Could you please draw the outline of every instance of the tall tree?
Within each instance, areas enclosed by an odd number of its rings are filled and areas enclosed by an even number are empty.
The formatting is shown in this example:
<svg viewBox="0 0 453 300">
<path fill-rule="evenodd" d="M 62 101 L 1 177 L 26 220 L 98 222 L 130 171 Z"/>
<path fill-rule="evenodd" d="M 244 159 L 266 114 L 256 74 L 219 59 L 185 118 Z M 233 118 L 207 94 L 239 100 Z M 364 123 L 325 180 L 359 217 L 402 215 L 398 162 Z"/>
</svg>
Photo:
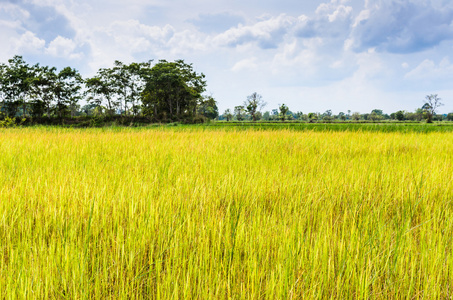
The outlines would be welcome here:
<svg viewBox="0 0 453 300">
<path fill-rule="evenodd" d="M 158 120 L 176 120 L 186 118 L 192 118 L 196 115 L 197 107 L 200 103 L 202 99 L 202 94 L 205 90 L 206 84 L 205 77 L 202 73 L 198 74 L 194 71 L 191 64 L 187 64 L 182 60 L 178 60 L 174 62 L 168 62 L 161 59 L 158 63 L 148 70 L 144 75 L 146 81 L 146 85 L 142 95 L 142 99 L 144 114 Z"/>
<path fill-rule="evenodd" d="M 42 117 L 46 112 L 49 117 L 52 103 L 55 97 L 54 90 L 56 83 L 57 79 L 56 68 L 52 67 L 35 65 L 33 68 L 32 93 L 32 100 L 30 103 L 32 117 Z"/>
<path fill-rule="evenodd" d="M 232 114 L 230 109 L 226 109 L 223 114 L 224 118 L 228 119 L 226 120 L 229 121 L 233 118 L 233 114 Z"/>
<path fill-rule="evenodd" d="M 119 102 L 121 113 L 127 114 L 132 112 L 133 116 L 137 114 L 139 108 L 138 104 L 145 86 L 145 82 L 143 74 L 146 74 L 150 70 L 152 61 L 141 63 L 132 63 L 127 65 L 119 61 L 115 61 L 112 71 L 114 91 Z"/>
<path fill-rule="evenodd" d="M 240 121 L 244 120 L 245 118 L 245 114 L 244 116 L 245 111 L 244 106 L 235 106 L 234 109 L 234 115 L 235 115 L 237 120 Z"/>
<path fill-rule="evenodd" d="M 67 110 L 70 109 L 71 114 L 72 118 L 74 115 L 74 109 L 71 109 L 75 107 L 81 98 L 81 93 L 83 79 L 77 70 L 69 67 L 66 67 L 58 73 L 56 82 L 54 88 L 55 100 L 56 102 L 55 106 L 58 117 L 62 117 Z"/>
<path fill-rule="evenodd" d="M 280 114 L 282 121 L 284 121 L 287 113 L 289 110 L 289 108 L 284 104 L 283 104 L 279 106 Z"/>
<path fill-rule="evenodd" d="M 118 106 L 118 102 L 115 97 L 117 90 L 115 86 L 115 77 L 112 69 L 103 68 L 99 70 L 96 76 L 89 78 L 85 80 L 86 92 L 89 96 L 88 97 L 88 102 L 95 104 L 98 106 L 106 105 L 107 109 L 107 113 L 110 115 L 114 115 L 114 109 Z"/>
<path fill-rule="evenodd" d="M 433 117 L 436 113 L 437 108 L 438 108 L 443 105 L 443 104 L 437 94 L 426 95 L 424 104 L 422 107 L 426 115 L 427 124 L 428 123 L 432 123 L 433 121 Z"/>
<path fill-rule="evenodd" d="M 256 115 L 267 103 L 263 101 L 262 96 L 255 92 L 248 96 L 246 101 L 244 101 L 244 106 L 249 114 L 251 115 L 253 121 L 256 121 Z"/>
<path fill-rule="evenodd" d="M 218 117 L 219 115 L 218 110 L 217 103 L 213 97 L 211 96 L 206 96 L 201 99 L 198 109 L 198 113 L 203 116 L 209 119 L 214 119 Z"/>
<path fill-rule="evenodd" d="M 30 66 L 26 63 L 22 57 L 17 55 L 8 60 L 8 65 L 3 65 L 2 68 L 1 84 L 2 96 L 2 109 L 8 116 L 13 117 L 17 114 L 19 108 L 22 106 L 22 113 L 24 116 L 27 114 L 26 107 L 27 98 L 31 89 L 31 83 L 33 79 Z"/>
</svg>

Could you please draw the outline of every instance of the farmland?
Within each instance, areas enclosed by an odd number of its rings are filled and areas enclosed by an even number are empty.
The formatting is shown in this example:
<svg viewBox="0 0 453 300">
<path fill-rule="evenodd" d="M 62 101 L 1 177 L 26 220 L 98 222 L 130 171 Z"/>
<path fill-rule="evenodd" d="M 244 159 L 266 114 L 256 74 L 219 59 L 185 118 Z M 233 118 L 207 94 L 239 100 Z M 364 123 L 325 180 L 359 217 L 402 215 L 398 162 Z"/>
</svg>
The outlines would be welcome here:
<svg viewBox="0 0 453 300">
<path fill-rule="evenodd" d="M 160 299 L 217 298 L 248 299 L 347 298 L 449 298 L 453 291 L 453 203 L 453 132 L 447 127 L 414 127 L 410 130 L 336 130 L 338 124 L 335 128 L 290 128 L 242 128 L 230 126 L 131 128 L 99 128 L 81 129 L 37 127 L 0 129 L 0 298 L 69 298 L 125 299 L 156 298 Z"/>
</svg>

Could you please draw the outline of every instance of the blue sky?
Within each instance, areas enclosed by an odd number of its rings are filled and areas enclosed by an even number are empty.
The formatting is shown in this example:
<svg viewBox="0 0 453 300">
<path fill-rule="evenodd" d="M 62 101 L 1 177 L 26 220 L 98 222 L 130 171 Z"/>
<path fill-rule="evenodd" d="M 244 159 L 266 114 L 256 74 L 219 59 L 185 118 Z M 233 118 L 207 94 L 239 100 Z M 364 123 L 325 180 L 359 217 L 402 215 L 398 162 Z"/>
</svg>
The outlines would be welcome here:
<svg viewBox="0 0 453 300">
<path fill-rule="evenodd" d="M 240 104 L 253 92 L 259 92 L 268 104 L 264 110 L 271 110 L 283 102 L 293 111 L 322 112 L 331 109 L 334 113 L 352 111 L 365 113 L 377 108 L 389 113 L 402 109 L 412 111 L 422 106 L 425 95 L 436 93 L 443 99 L 444 105 L 438 112 L 453 112 L 453 2 L 449 0 L 328 0 L 324 1 L 304 0 L 240 0 L 194 0 L 189 2 L 180 0 L 103 0 L 99 1 L 77 0 L 0 0 L 0 61 L 5 62 L 15 54 L 23 55 L 27 61 L 60 67 L 71 66 L 77 68 L 85 76 L 93 76 L 100 67 L 111 67 L 116 59 L 125 62 L 165 59 L 182 59 L 194 65 L 195 70 L 205 73 L 208 83 L 208 91 L 219 103 L 220 112 Z"/>
</svg>

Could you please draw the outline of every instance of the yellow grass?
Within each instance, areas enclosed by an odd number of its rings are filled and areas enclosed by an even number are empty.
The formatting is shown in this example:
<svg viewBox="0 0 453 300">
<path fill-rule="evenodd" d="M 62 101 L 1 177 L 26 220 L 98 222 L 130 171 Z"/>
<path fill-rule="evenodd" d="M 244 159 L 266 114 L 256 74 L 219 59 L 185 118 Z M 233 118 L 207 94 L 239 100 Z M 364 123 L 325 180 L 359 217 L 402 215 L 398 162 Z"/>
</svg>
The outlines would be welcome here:
<svg viewBox="0 0 453 300">
<path fill-rule="evenodd" d="M 453 216 L 452 212 L 453 188 L 453 133 L 406 133 L 257 131 L 189 130 L 157 129 L 153 130 L 53 129 L 0 129 L 0 299 L 96 298 L 127 299 L 155 298 L 162 299 L 226 299 L 369 298 L 378 299 L 401 298 L 449 298 L 453 292 Z"/>
</svg>

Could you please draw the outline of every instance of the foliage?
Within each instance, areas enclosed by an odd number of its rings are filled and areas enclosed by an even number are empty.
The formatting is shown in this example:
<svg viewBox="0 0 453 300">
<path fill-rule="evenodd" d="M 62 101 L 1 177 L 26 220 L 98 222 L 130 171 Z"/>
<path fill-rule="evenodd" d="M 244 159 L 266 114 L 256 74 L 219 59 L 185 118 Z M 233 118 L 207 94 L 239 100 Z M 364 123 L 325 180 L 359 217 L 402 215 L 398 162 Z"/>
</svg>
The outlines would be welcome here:
<svg viewBox="0 0 453 300">
<path fill-rule="evenodd" d="M 432 95 L 427 95 L 425 98 L 425 102 L 422 108 L 425 114 L 427 123 L 432 123 L 434 115 L 435 115 L 437 108 L 443 105 L 443 104 L 437 94 L 430 94 Z"/>
<path fill-rule="evenodd" d="M 279 112 L 279 114 L 282 121 L 284 121 L 287 113 L 289 110 L 289 109 L 285 104 L 281 104 L 279 107 L 280 114 Z"/>
<path fill-rule="evenodd" d="M 233 116 L 233 114 L 232 114 L 230 109 L 226 109 L 223 115 L 226 120 L 228 121 L 232 120 Z"/>
<path fill-rule="evenodd" d="M 245 118 L 245 111 L 244 106 L 235 106 L 234 109 L 234 114 L 237 120 L 240 121 L 244 120 Z"/>
<path fill-rule="evenodd" d="M 204 74 L 199 74 L 194 71 L 191 64 L 187 64 L 182 60 L 178 60 L 174 62 L 168 62 L 164 60 L 161 60 L 143 75 L 146 82 L 145 88 L 142 94 L 143 114 L 155 120 L 175 120 L 192 119 L 196 116 L 197 108 L 202 99 L 202 93 L 205 91 L 206 83 Z"/>
<path fill-rule="evenodd" d="M 217 118 L 219 115 L 218 110 L 217 103 L 213 97 L 211 96 L 204 96 L 206 97 L 202 97 L 198 106 L 198 110 L 197 111 L 199 115 L 203 116 L 208 119 L 212 120 Z"/>
<path fill-rule="evenodd" d="M 264 102 L 261 95 L 255 92 L 248 96 L 246 101 L 244 101 L 244 106 L 246 110 L 251 116 L 254 123 L 257 119 L 257 113 L 261 111 L 260 110 L 266 106 L 266 102 Z"/>
</svg>

